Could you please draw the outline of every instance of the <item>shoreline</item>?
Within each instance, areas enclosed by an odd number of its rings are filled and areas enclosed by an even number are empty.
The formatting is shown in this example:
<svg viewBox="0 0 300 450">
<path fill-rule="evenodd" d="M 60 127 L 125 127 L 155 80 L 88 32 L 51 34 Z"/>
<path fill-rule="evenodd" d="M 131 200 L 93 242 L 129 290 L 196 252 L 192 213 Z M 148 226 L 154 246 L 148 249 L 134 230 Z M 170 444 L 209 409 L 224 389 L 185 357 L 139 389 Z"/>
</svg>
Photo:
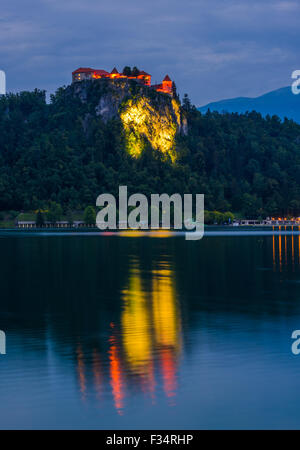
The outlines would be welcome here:
<svg viewBox="0 0 300 450">
<path fill-rule="evenodd" d="M 143 237 L 158 238 L 185 237 L 187 233 L 193 233 L 200 234 L 196 231 L 175 230 L 169 229 L 147 230 L 134 229 L 118 230 L 100 230 L 96 228 L 82 228 L 78 229 L 70 228 L 37 228 L 33 229 L 19 228 L 0 228 L 0 236 L 11 236 L 30 237 L 77 236 L 122 237 L 130 237 L 139 238 Z M 240 226 L 238 227 L 225 225 L 223 226 L 213 225 L 205 226 L 203 237 L 232 236 L 268 236 L 289 235 L 300 236 L 300 226 Z"/>
</svg>

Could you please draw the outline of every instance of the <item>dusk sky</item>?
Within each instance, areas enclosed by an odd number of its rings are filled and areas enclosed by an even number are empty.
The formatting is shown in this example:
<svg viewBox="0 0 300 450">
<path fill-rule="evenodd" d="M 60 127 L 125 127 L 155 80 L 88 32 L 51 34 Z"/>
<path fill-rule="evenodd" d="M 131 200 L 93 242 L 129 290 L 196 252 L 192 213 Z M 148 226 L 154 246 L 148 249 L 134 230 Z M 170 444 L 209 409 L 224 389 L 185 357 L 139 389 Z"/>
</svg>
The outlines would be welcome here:
<svg viewBox="0 0 300 450">
<path fill-rule="evenodd" d="M 37 87 L 52 92 L 58 87 L 70 83 L 72 71 L 81 66 L 110 70 L 115 66 L 121 71 L 124 65 L 134 65 L 152 74 L 152 82 L 159 81 L 168 73 L 175 81 L 181 97 L 187 91 L 193 103 L 200 106 L 211 101 L 240 96 L 256 96 L 271 90 L 291 84 L 291 72 L 300 68 L 299 45 L 300 15 L 300 1 L 254 0 L 154 0 L 150 1 L 138 0 L 5 0 L 1 5 L 0 30 L 0 68 L 7 73 L 7 91 L 31 90 Z"/>
</svg>

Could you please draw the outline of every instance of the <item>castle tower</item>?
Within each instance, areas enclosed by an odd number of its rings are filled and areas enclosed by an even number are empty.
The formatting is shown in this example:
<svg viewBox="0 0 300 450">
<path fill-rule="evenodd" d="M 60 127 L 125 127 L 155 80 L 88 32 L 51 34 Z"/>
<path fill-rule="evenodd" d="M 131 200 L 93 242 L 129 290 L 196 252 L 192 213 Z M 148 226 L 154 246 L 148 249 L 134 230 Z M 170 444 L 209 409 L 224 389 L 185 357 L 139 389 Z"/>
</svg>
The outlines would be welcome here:
<svg viewBox="0 0 300 450">
<path fill-rule="evenodd" d="M 167 93 L 172 94 L 173 87 L 173 83 L 169 76 L 167 75 L 166 75 L 162 83 L 162 90 Z"/>
<path fill-rule="evenodd" d="M 119 78 L 120 76 L 120 75 L 117 69 L 115 68 L 117 67 L 114 67 L 110 74 L 110 78 Z"/>
</svg>

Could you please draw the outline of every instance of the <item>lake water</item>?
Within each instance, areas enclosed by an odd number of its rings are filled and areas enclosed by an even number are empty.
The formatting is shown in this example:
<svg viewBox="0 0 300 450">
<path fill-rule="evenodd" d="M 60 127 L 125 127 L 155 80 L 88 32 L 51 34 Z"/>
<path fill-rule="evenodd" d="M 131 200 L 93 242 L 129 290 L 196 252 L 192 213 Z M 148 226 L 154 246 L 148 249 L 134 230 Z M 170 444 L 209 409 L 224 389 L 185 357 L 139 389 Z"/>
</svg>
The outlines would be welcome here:
<svg viewBox="0 0 300 450">
<path fill-rule="evenodd" d="M 0 428 L 160 429 L 245 428 L 300 428 L 300 391 L 299 387 L 300 357 L 291 353 L 292 331 L 300 328 L 300 234 L 257 233 L 207 234 L 201 241 L 187 241 L 181 236 L 176 237 L 165 234 L 159 238 L 100 235 L 58 235 L 15 232 L 0 232 L 0 282 L 1 288 L 0 327 L 7 335 L 7 355 L 0 355 Z"/>
</svg>

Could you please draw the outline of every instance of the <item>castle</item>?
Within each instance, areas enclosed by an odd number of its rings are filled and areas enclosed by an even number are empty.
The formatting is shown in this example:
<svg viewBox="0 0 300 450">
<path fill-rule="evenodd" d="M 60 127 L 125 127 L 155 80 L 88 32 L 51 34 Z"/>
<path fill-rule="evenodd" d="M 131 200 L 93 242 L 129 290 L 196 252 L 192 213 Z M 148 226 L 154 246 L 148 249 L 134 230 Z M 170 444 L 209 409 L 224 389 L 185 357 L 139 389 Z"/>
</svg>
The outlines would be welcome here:
<svg viewBox="0 0 300 450">
<path fill-rule="evenodd" d="M 173 96 L 175 93 L 175 85 L 167 74 L 160 84 L 151 85 L 151 75 L 144 71 L 136 70 L 129 74 L 119 73 L 115 67 L 110 73 L 104 70 L 100 70 L 89 68 L 79 68 L 72 73 L 72 83 L 78 82 L 86 80 L 107 78 L 112 79 L 131 79 L 136 81 L 139 83 L 152 88 L 159 92 L 165 93 Z"/>
</svg>

